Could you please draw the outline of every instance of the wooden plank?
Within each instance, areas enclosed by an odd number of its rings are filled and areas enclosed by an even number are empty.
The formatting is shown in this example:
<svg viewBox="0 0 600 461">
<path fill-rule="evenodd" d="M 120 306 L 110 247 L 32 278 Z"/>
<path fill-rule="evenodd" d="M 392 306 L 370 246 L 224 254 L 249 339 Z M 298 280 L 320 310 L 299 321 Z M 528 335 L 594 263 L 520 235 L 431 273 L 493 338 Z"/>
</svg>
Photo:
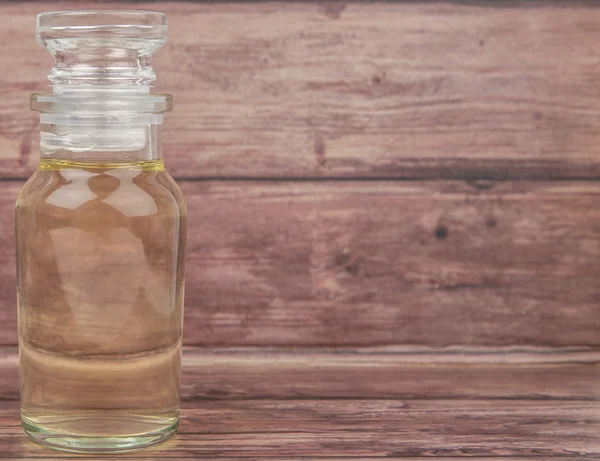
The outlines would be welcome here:
<svg viewBox="0 0 600 461">
<path fill-rule="evenodd" d="M 398 352 L 365 350 L 326 352 L 187 349 L 184 353 L 182 419 L 181 429 L 175 439 L 155 449 L 125 456 L 118 459 L 243 459 L 254 458 L 291 461 L 295 459 L 404 459 L 413 461 L 431 456 L 444 461 L 464 456 L 481 460 L 493 458 L 516 461 L 528 459 L 598 459 L 600 444 L 598 430 L 600 410 L 598 387 L 598 362 L 576 363 L 578 351 L 557 355 L 544 353 L 548 363 L 538 363 L 540 351 L 502 356 L 501 364 L 482 363 L 479 356 L 468 354 L 403 354 Z M 16 349 L 0 351 L 0 396 L 9 400 L 0 401 L 0 451 L 9 459 L 71 459 L 77 456 L 48 451 L 25 440 L 20 429 L 17 401 L 11 395 L 16 391 Z"/>
<path fill-rule="evenodd" d="M 600 88 L 600 71 L 594 58 L 600 38 L 600 9 L 595 2 L 541 2 L 500 2 L 504 8 L 443 2 L 311 3 L 210 4 L 173 2 L 135 3 L 136 8 L 162 10 L 170 15 L 170 40 L 154 61 L 159 74 L 159 90 L 173 92 L 177 106 L 167 119 L 164 147 L 171 171 L 178 177 L 283 177 L 530 178 L 599 177 L 600 171 L 596 146 L 600 145 Z M 34 14 L 44 10 L 94 7 L 94 2 L 2 2 L 0 13 L 12 19 L 0 33 L 0 53 L 11 65 L 0 68 L 0 177 L 25 178 L 36 164 L 37 115 L 28 110 L 28 93 L 45 89 L 45 78 L 51 59 L 34 42 Z M 112 7 L 131 8 L 127 3 Z"/>
<path fill-rule="evenodd" d="M 537 400 L 590 401 L 594 406 L 600 399 L 600 361 L 597 353 L 570 351 L 553 352 L 532 350 L 522 353 L 507 350 L 502 356 L 485 350 L 471 351 L 418 351 L 411 353 L 394 350 L 344 349 L 333 351 L 230 349 L 204 349 L 186 348 L 184 352 L 181 397 L 189 405 L 196 400 L 313 399 L 410 399 Z M 16 348 L 0 352 L 0 400 L 15 401 L 19 399 L 18 370 L 18 358 Z"/>
<path fill-rule="evenodd" d="M 600 244 L 600 182 L 504 182 L 500 183 L 339 181 L 333 182 L 201 182 L 182 182 L 188 205 L 189 225 L 185 333 L 186 345 L 267 346 L 360 346 L 401 344 L 443 347 L 454 345 L 483 346 L 539 345 L 555 347 L 600 345 Z M 0 345 L 16 345 L 13 225 L 9 218 L 20 182 L 4 182 L 0 211 L 8 218 L 0 223 L 3 239 L 0 248 Z"/>
<path fill-rule="evenodd" d="M 600 453 L 598 430 L 599 403 L 579 402 L 423 400 L 347 400 L 295 401 L 255 400 L 251 401 L 208 401 L 183 405 L 181 426 L 177 438 L 154 450 L 137 455 L 142 458 L 183 459 L 257 458 L 262 459 L 294 458 L 298 459 L 313 458 L 414 458 L 434 456 L 495 458 L 528 457 L 539 459 L 596 459 Z M 75 457 L 49 451 L 24 440 L 18 421 L 17 402 L 5 402 L 0 407 L 0 445 L 4 455 L 14 459 L 71 459 Z"/>
</svg>

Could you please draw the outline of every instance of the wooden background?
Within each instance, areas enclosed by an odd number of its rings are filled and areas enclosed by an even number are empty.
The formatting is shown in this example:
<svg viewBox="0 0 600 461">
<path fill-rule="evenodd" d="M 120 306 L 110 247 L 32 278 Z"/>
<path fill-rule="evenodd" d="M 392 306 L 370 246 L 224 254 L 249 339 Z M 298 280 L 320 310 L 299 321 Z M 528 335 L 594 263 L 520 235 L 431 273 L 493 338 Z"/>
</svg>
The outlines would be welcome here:
<svg viewBox="0 0 600 461">
<path fill-rule="evenodd" d="M 13 220 L 15 196 L 37 163 L 38 114 L 28 110 L 28 93 L 47 90 L 45 76 L 51 65 L 50 56 L 34 43 L 34 15 L 43 10 L 109 7 L 161 10 L 169 14 L 170 40 L 154 61 L 160 90 L 174 93 L 175 110 L 166 117 L 165 152 L 167 167 L 179 181 L 188 202 L 189 219 L 181 430 L 174 441 L 126 459 L 262 459 L 289 461 L 300 459 L 458 459 L 600 459 L 600 58 L 600 3 L 592 1 L 479 1 L 466 2 L 157 3 L 0 2 L 0 188 L 0 459 L 74 459 L 25 442 L 19 423 Z"/>
<path fill-rule="evenodd" d="M 158 90 L 172 92 L 176 109 L 166 117 L 165 155 L 168 168 L 178 180 L 188 201 L 189 228 L 185 339 L 186 346 L 324 346 L 413 348 L 524 348 L 592 350 L 600 345 L 600 77 L 600 8 L 592 2 L 209 3 L 179 2 L 137 3 L 133 7 L 169 13 L 170 40 L 153 61 L 159 75 Z M 38 161 L 38 114 L 28 110 L 28 94 L 47 90 L 45 76 L 51 65 L 51 57 L 34 43 L 34 17 L 39 11 L 99 7 L 82 2 L 0 2 L 0 16 L 7 19 L 0 30 L 0 233 L 0 347 L 16 346 L 16 326 L 13 210 L 16 194 Z M 102 7 L 131 8 L 131 4 L 118 3 Z"/>
</svg>

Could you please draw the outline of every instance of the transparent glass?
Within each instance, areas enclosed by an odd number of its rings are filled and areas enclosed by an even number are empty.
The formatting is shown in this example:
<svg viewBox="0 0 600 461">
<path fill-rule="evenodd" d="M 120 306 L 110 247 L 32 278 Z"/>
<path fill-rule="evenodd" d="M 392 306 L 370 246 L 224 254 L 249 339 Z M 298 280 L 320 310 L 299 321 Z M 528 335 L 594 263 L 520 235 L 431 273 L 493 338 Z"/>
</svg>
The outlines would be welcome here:
<svg viewBox="0 0 600 461">
<path fill-rule="evenodd" d="M 25 433 L 35 441 L 54 448 L 78 452 L 113 452 L 133 450 L 164 441 L 176 431 L 178 422 L 183 314 L 186 213 L 181 191 L 163 166 L 161 137 L 162 113 L 170 108 L 170 97 L 148 93 L 155 74 L 149 65 L 149 57 L 166 39 L 166 17 L 158 12 L 51 12 L 38 16 L 38 41 L 55 56 L 55 65 L 48 76 L 54 84 L 52 94 L 32 95 L 32 107 L 41 112 L 40 162 L 37 170 L 24 186 L 17 200 L 16 219 L 21 417 Z"/>
</svg>

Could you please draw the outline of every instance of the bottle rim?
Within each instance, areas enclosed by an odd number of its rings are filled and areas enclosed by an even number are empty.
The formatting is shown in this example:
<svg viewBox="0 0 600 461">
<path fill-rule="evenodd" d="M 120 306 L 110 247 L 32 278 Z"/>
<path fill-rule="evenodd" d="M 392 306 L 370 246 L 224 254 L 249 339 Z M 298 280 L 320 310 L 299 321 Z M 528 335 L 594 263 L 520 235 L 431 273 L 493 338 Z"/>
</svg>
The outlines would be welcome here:
<svg viewBox="0 0 600 461">
<path fill-rule="evenodd" d="M 78 85 L 149 86 L 156 78 L 156 74 L 151 65 L 151 56 L 167 41 L 168 23 L 167 15 L 159 12 L 139 10 L 75 10 L 71 11 L 48 11 L 37 15 L 36 39 L 39 45 L 46 49 L 54 58 L 54 64 L 47 76 L 52 84 L 74 86 Z"/>
<path fill-rule="evenodd" d="M 132 27 L 141 27 L 147 29 L 157 28 L 158 29 L 166 28 L 168 24 L 168 18 L 166 14 L 154 11 L 138 10 L 110 10 L 76 10 L 50 11 L 39 13 L 36 22 L 38 33 L 52 30 L 61 31 L 70 28 L 76 28 L 79 30 L 113 27 L 117 28 Z"/>
</svg>

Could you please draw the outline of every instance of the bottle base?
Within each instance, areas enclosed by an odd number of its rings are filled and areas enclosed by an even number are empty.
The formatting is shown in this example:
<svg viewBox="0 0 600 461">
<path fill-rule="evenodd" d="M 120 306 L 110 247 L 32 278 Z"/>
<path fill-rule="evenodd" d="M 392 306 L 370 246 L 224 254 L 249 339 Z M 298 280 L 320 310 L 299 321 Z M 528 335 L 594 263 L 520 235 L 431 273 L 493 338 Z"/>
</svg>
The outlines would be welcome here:
<svg viewBox="0 0 600 461">
<path fill-rule="evenodd" d="M 134 451 L 149 447 L 166 441 L 176 433 L 178 425 L 178 419 L 165 426 L 150 431 L 125 435 L 92 435 L 77 433 L 68 433 L 50 428 L 46 425 L 35 422 L 26 416 L 22 416 L 22 427 L 28 438 L 39 444 L 56 450 L 79 453 L 114 453 Z M 80 420 L 76 422 L 84 426 L 91 421 Z M 140 424 L 136 419 L 135 424 Z M 98 424 L 97 420 L 92 424 Z M 110 419 L 114 424 L 114 419 Z"/>
</svg>

